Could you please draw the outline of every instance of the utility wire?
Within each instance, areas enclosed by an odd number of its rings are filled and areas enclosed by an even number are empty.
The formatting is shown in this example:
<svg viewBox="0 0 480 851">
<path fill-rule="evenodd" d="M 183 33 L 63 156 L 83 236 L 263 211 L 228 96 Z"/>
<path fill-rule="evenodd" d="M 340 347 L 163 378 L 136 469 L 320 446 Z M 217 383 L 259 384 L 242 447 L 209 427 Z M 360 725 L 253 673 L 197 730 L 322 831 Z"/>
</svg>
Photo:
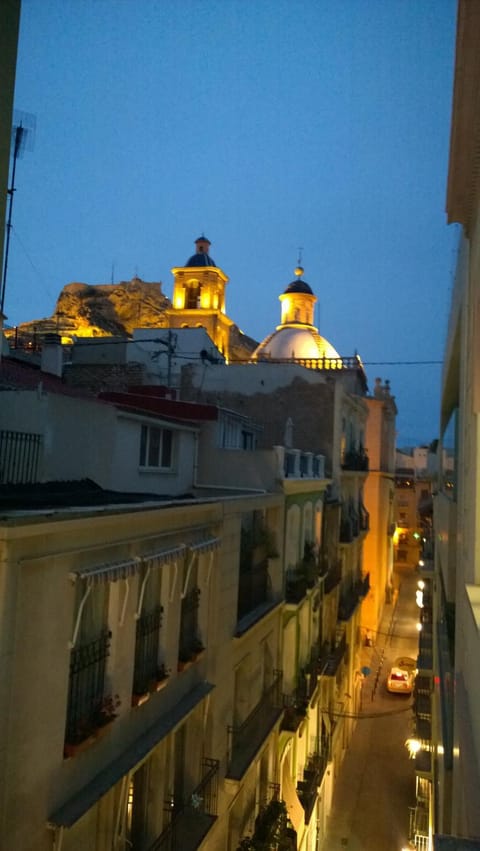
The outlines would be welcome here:
<svg viewBox="0 0 480 851">
<path fill-rule="evenodd" d="M 78 336 L 76 342 L 82 342 L 83 345 L 93 345 L 97 346 L 104 345 L 123 345 L 126 343 L 134 343 L 138 344 L 149 343 L 160 343 L 164 344 L 167 342 L 158 338 L 142 338 L 137 340 L 129 338 L 114 339 L 107 336 L 103 338 L 94 338 Z M 443 365 L 443 361 L 439 360 L 413 360 L 411 361 L 362 361 L 362 366 L 384 365 L 397 366 L 406 365 L 410 366 L 431 365 Z M 188 352 L 181 355 L 176 355 L 177 359 L 205 360 L 195 352 L 190 356 Z M 75 336 L 75 332 L 70 329 L 63 329 L 66 335 L 71 336 Z M 249 361 L 240 360 L 241 364 Z M 259 361 L 254 364 L 263 363 L 263 361 Z M 233 359 L 230 363 L 237 363 Z M 62 332 L 61 327 L 58 332 Z M 271 361 L 265 361 L 266 364 Z"/>
</svg>

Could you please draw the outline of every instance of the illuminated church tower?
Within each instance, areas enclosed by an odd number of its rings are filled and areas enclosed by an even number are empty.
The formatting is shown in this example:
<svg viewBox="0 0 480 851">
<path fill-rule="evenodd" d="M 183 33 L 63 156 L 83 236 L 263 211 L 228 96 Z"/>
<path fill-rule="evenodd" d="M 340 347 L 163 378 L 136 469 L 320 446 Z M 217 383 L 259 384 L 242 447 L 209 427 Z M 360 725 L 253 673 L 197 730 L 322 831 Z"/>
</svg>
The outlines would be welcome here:
<svg viewBox="0 0 480 851">
<path fill-rule="evenodd" d="M 281 304 L 281 324 L 277 326 L 275 331 L 266 337 L 253 353 L 252 360 L 269 359 L 339 359 L 339 355 L 332 345 L 320 335 L 314 324 L 314 312 L 317 299 L 308 283 L 302 279 L 304 269 L 299 265 L 295 270 L 295 280 L 290 283 L 279 297 Z"/>
<path fill-rule="evenodd" d="M 171 327 L 204 327 L 217 347 L 228 360 L 230 348 L 230 333 L 234 323 L 225 315 L 225 290 L 228 278 L 221 269 L 217 267 L 209 253 L 211 242 L 203 235 L 195 241 L 196 253 L 189 258 L 184 266 L 171 268 L 174 276 L 172 307 L 165 312 Z"/>
</svg>

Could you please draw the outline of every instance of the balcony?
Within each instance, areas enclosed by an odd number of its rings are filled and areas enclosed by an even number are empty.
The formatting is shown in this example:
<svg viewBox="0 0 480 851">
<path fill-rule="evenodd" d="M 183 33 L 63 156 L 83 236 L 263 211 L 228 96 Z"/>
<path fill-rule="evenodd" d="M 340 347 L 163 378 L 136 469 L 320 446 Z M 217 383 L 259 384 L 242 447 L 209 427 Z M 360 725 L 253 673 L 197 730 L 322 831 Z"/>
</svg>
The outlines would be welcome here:
<svg viewBox="0 0 480 851">
<path fill-rule="evenodd" d="M 297 604 L 303 600 L 306 595 L 308 586 L 305 574 L 300 570 L 296 568 L 289 568 L 286 573 L 285 599 L 288 604 Z"/>
<path fill-rule="evenodd" d="M 328 748 L 326 747 L 323 753 L 317 753 L 309 755 L 304 771 L 303 779 L 297 785 L 297 793 L 300 801 L 305 812 L 305 821 L 308 825 L 318 796 L 318 788 L 321 784 L 324 773 L 326 769 L 328 757 Z"/>
<path fill-rule="evenodd" d="M 226 777 L 239 781 L 251 763 L 256 753 L 282 714 L 283 708 L 281 694 L 282 672 L 275 672 L 275 677 L 271 685 L 265 691 L 257 704 L 240 726 L 228 728 L 229 738 L 229 750 L 228 767 Z"/>
<path fill-rule="evenodd" d="M 338 614 L 338 619 L 342 621 L 349 621 L 357 607 L 359 602 L 367 595 L 370 587 L 369 582 L 369 574 L 366 574 L 365 576 L 356 580 L 351 584 L 342 588 L 340 596 Z"/>
<path fill-rule="evenodd" d="M 219 768 L 219 761 L 207 758 L 202 761 L 202 780 L 195 788 L 186 802 L 179 806 L 167 811 L 171 813 L 171 820 L 154 843 L 149 847 L 148 851 L 194 851 L 198 848 L 213 824 L 217 817 L 218 778 Z"/>
<path fill-rule="evenodd" d="M 414 844 L 416 849 L 428 851 L 429 827 L 429 812 L 427 807 L 418 806 L 409 808 L 409 839 Z"/>
<path fill-rule="evenodd" d="M 368 472 L 369 466 L 369 458 L 362 446 L 358 450 L 350 449 L 345 453 L 341 464 L 342 470 L 360 472 Z"/>
<path fill-rule="evenodd" d="M 341 560 L 337 560 L 330 563 L 328 571 L 326 574 L 324 582 L 324 593 L 327 594 L 331 592 L 340 583 L 342 576 L 342 569 Z"/>
<path fill-rule="evenodd" d="M 279 800 L 277 792 L 265 807 L 261 807 L 255 822 L 255 828 L 252 836 L 244 838 L 238 846 L 237 851 L 266 851 L 266 849 L 277 849 L 277 851 L 296 851 L 297 847 L 296 834 L 289 821 L 285 801 Z"/>
<path fill-rule="evenodd" d="M 318 678 L 324 671 L 328 662 L 330 651 L 330 644 L 326 640 L 321 646 L 317 642 L 312 648 L 310 654 L 310 658 L 306 665 L 303 667 L 299 676 L 298 687 L 304 696 L 308 699 L 312 697 L 317 685 Z"/>
<path fill-rule="evenodd" d="M 324 672 L 326 676 L 335 676 L 347 650 L 346 637 L 345 632 L 336 646 L 330 650 L 326 666 Z"/>
<path fill-rule="evenodd" d="M 281 725 L 281 729 L 291 732 L 296 732 L 307 716 L 308 702 L 303 696 L 301 690 L 297 689 L 292 694 L 283 696 L 284 708 L 284 714 Z"/>
</svg>

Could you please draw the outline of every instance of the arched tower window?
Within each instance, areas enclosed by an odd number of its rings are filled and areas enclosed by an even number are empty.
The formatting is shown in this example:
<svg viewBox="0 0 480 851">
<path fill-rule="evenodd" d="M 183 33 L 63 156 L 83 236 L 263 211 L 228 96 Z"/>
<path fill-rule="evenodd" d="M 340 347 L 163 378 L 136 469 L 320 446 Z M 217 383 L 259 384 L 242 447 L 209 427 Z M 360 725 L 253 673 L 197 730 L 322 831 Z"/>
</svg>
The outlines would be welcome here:
<svg viewBox="0 0 480 851">
<path fill-rule="evenodd" d="M 200 284 L 198 280 L 191 280 L 187 282 L 185 289 L 185 309 L 195 309 L 199 306 L 199 302 L 201 289 Z"/>
</svg>

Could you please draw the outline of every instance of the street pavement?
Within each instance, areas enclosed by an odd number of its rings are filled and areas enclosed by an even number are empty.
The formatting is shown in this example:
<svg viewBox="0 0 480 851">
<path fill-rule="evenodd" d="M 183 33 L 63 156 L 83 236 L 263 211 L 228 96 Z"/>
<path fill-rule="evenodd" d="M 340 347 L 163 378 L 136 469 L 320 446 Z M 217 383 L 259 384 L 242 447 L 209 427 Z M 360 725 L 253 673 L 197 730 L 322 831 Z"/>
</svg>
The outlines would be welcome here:
<svg viewBox="0 0 480 851">
<path fill-rule="evenodd" d="M 393 603 L 385 605 L 384 615 L 372 647 L 363 647 L 361 665 L 370 668 L 370 674 L 363 679 L 361 710 L 349 747 L 346 751 L 334 783 L 333 802 L 325 837 L 318 845 L 322 851 L 400 851 L 408 845 L 409 807 L 415 805 L 415 781 L 414 762 L 409 758 L 405 742 L 413 727 L 412 696 L 389 694 L 386 689 L 386 677 L 395 658 L 401 655 L 411 656 L 416 659 L 418 652 L 418 633 L 416 629 L 419 613 L 415 600 L 418 575 L 410 568 L 395 574 L 397 592 Z"/>
</svg>

